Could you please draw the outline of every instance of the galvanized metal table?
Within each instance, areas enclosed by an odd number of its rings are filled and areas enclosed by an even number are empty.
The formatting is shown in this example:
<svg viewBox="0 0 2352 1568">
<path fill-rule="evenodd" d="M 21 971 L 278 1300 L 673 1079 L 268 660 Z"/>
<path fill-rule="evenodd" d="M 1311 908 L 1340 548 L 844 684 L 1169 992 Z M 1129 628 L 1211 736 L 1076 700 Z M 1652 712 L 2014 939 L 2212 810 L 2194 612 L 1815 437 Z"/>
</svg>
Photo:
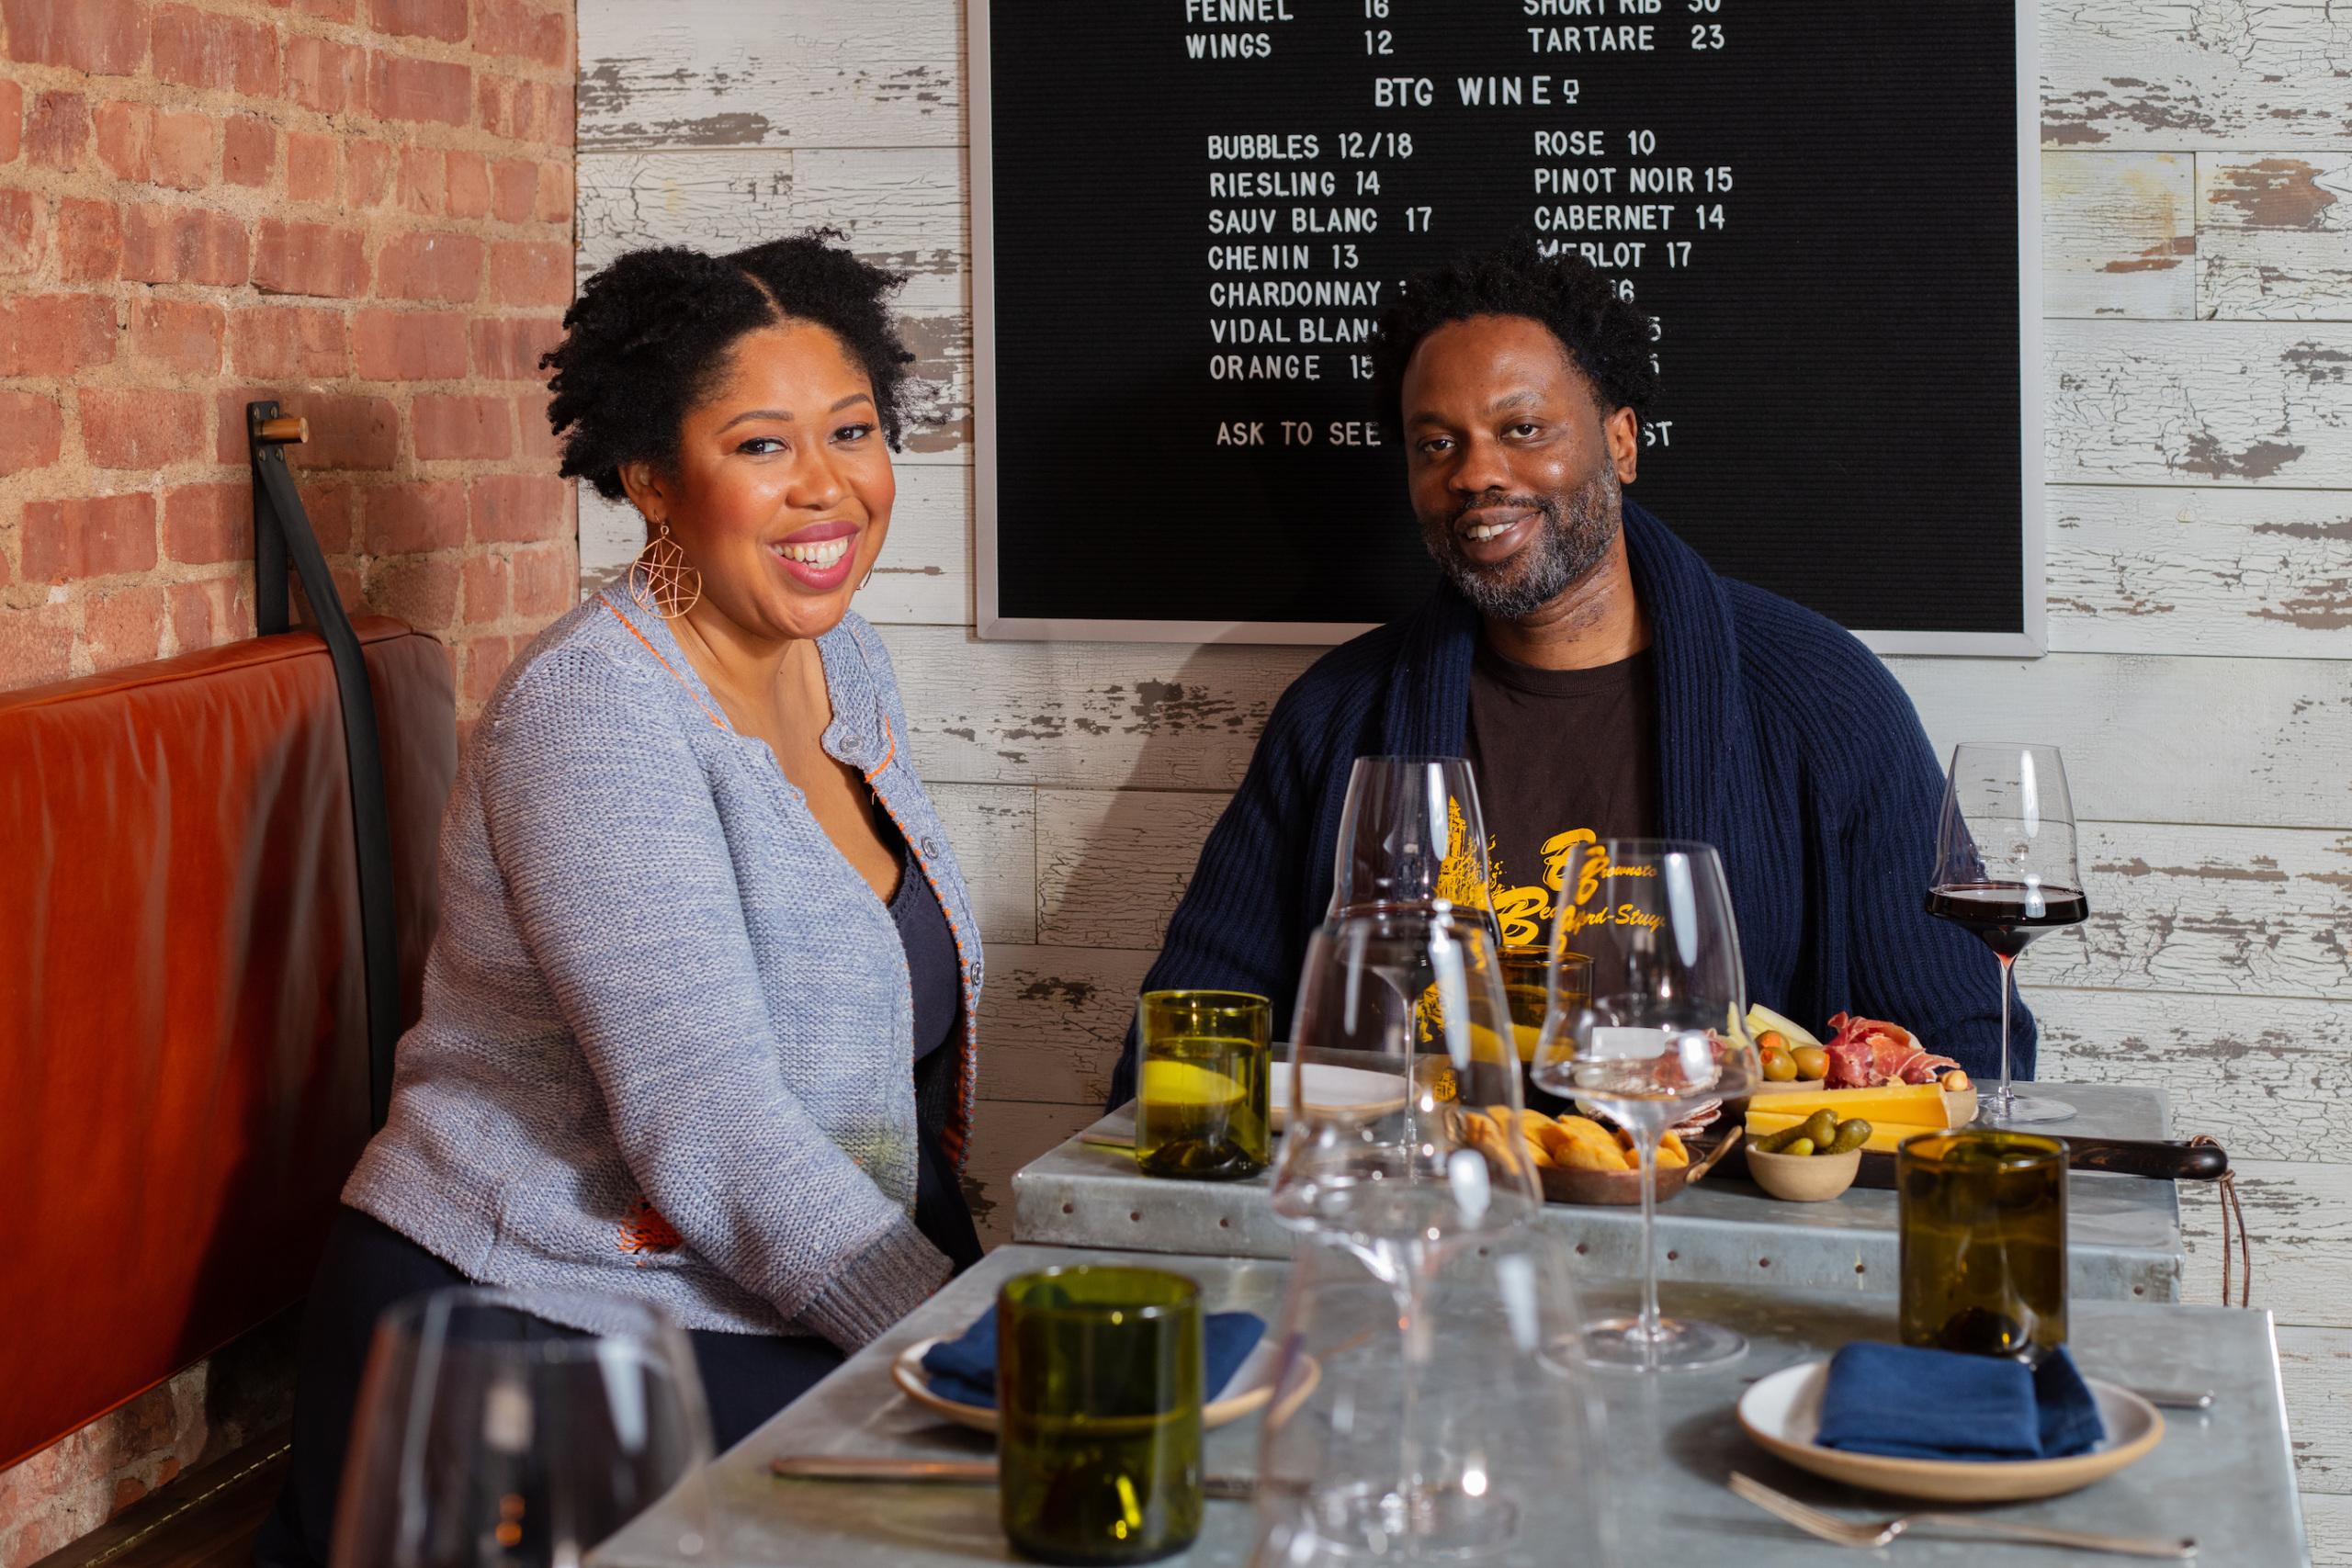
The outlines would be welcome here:
<svg viewBox="0 0 2352 1568">
<path fill-rule="evenodd" d="M 1280 1258 L 1290 1255 L 1291 1236 L 1272 1217 L 1267 1179 L 1212 1184 L 1143 1178 L 1125 1150 L 1087 1143 L 1089 1137 L 1132 1140 L 1132 1107 L 1121 1110 L 1023 1168 L 1013 1179 L 1014 1239 L 1023 1243 Z M 1770 1199 L 1750 1183 L 1712 1175 L 1658 1207 L 1658 1264 L 1661 1280 L 1871 1293 L 1894 1290 L 1897 1266 L 1896 1194 L 1856 1189 L 1826 1203 L 1792 1203 Z M 2075 1171 L 2070 1178 L 2070 1290 L 2076 1300 L 2177 1302 L 2184 1262 L 2177 1196 L 2171 1182 Z M 2043 1131 L 2119 1138 L 2169 1137 L 2169 1098 L 2159 1089 L 2052 1083 L 2034 1086 L 2078 1106 L 2077 1119 Z M 1639 1274 L 1639 1210 L 1547 1204 L 1543 1222 L 1572 1246 L 1589 1275 Z"/>
<path fill-rule="evenodd" d="M 1200 1280 L 1208 1308 L 1274 1314 L 1287 1265 L 1265 1260 L 1085 1251 L 1019 1246 L 1001 1247 L 726 1455 L 717 1464 L 718 1540 L 690 1568 L 933 1568 L 1011 1561 L 991 1489 L 775 1480 L 767 1465 L 786 1453 L 837 1453 L 934 1459 L 991 1458 L 992 1440 L 939 1422 L 895 1391 L 889 1360 L 915 1340 L 961 1331 L 988 1303 L 1004 1278 L 1050 1264 L 1104 1259 L 1169 1268 Z M 1893 1337 L 1894 1299 L 1730 1286 L 1669 1286 L 1666 1306 L 1739 1328 L 1754 1347 L 1744 1360 L 1716 1371 L 1649 1378 L 1595 1374 L 1608 1404 L 1610 1469 L 1623 1565 L 1739 1563 L 1746 1568 L 1816 1568 L 1837 1551 L 1737 1499 L 1724 1485 L 1733 1469 L 1849 1518 L 1892 1517 L 1904 1504 L 1818 1481 L 1762 1453 L 1738 1431 L 1732 1410 L 1748 1382 L 1792 1362 L 1825 1357 L 1852 1339 Z M 1992 1506 L 1987 1515 L 2086 1530 L 2199 1539 L 2200 1568 L 2286 1568 L 2308 1563 L 2268 1313 L 2083 1301 L 2071 1312 L 2072 1348 L 2087 1372 L 2128 1384 L 2209 1388 L 2218 1396 L 2210 1413 L 2167 1412 L 2165 1438 L 2148 1458 L 2091 1488 L 2045 1502 Z M 2054 1550 L 1916 1537 L 1882 1554 L 1900 1563 L 2038 1568 L 2070 1559 Z M 605 1568 L 689 1568 L 674 1552 L 681 1519 L 666 1504 L 592 1554 Z M 1255 1517 L 1250 1504 L 1211 1501 L 1202 1539 L 1175 1562 L 1236 1568 L 1248 1560 Z M 1210 1473 L 1253 1475 L 1259 1420 L 1251 1416 L 1207 1437 Z M 1587 1312 L 1613 1304 L 1587 1289 Z M 1550 1562 L 1543 1552 L 1490 1561 Z"/>
</svg>

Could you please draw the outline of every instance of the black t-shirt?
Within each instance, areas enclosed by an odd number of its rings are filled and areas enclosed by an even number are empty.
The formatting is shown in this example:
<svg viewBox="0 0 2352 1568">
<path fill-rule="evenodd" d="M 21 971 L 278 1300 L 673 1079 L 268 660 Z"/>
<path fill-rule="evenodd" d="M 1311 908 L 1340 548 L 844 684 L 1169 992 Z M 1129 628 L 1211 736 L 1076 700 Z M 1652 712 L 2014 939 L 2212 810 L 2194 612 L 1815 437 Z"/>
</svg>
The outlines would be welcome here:
<svg viewBox="0 0 2352 1568">
<path fill-rule="evenodd" d="M 1519 664 L 1496 652 L 1482 637 L 1475 656 L 1468 694 L 1467 755 L 1474 767 L 1489 843 L 1493 906 L 1507 946 L 1534 946 L 1548 942 L 1564 863 L 1569 845 L 1600 839 L 1657 836 L 1659 807 L 1657 705 L 1654 657 L 1647 649 L 1612 665 L 1553 671 Z"/>
</svg>

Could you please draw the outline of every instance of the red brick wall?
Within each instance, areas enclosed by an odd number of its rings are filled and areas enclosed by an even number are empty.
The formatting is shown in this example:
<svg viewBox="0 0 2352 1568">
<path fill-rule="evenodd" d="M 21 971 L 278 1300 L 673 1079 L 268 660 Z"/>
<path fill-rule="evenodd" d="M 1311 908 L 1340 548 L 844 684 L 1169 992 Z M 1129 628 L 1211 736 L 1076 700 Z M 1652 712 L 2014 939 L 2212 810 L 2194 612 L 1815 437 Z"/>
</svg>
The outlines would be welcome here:
<svg viewBox="0 0 2352 1568">
<path fill-rule="evenodd" d="M 576 523 L 570 486 L 557 479 L 537 361 L 571 298 L 574 30 L 571 0 L 0 0 L 0 690 L 34 684 L 252 636 L 251 509 L 242 405 L 265 395 L 311 420 L 312 444 L 288 452 L 346 604 L 400 616 L 453 649 L 465 719 L 527 636 L 576 597 Z"/>
<path fill-rule="evenodd" d="M 571 288 L 573 27 L 571 0 L 0 0 L 0 690 L 31 685 L 252 636 L 253 586 L 243 403 L 265 395 L 311 420 L 313 442 L 288 453 L 347 605 L 397 615 L 451 647 L 466 721 L 522 642 L 576 597 L 576 521 L 571 488 L 556 475 L 537 355 L 553 342 Z M 285 1416 L 287 1345 L 249 1338 L 0 1475 L 0 1568 L 18 1568 L 77 1539 L 187 1466 L 206 1462 Z"/>
</svg>

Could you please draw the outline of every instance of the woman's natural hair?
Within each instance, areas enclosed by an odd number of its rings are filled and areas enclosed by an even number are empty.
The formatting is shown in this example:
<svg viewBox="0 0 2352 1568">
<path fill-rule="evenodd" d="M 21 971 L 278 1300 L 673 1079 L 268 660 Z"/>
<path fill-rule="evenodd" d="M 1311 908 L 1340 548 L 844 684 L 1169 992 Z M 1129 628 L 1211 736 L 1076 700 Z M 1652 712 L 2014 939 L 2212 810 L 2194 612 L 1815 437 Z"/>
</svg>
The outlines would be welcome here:
<svg viewBox="0 0 2352 1568">
<path fill-rule="evenodd" d="M 1543 256 L 1532 235 L 1524 232 L 1495 250 L 1408 277 L 1394 304 L 1381 316 L 1372 355 L 1375 411 L 1395 430 L 1403 423 L 1402 386 L 1407 367 L 1422 340 L 1442 325 L 1482 316 L 1516 316 L 1534 320 L 1548 328 L 1589 381 L 1603 417 L 1624 406 L 1644 416 L 1656 390 L 1651 321 L 1597 271 L 1564 245 L 1553 258 Z"/>
<path fill-rule="evenodd" d="M 587 479 L 607 499 L 624 499 L 619 467 L 640 460 L 673 471 L 684 418 L 715 390 L 741 336 L 787 321 L 810 322 L 830 331 L 870 380 L 883 434 L 895 451 L 906 416 L 906 367 L 912 359 L 900 344 L 885 301 L 905 279 L 828 243 L 843 238 L 839 230 L 820 229 L 718 257 L 680 246 L 625 253 L 590 278 L 564 317 L 565 339 L 540 361 L 554 371 L 548 418 L 563 445 L 562 476 Z"/>
</svg>

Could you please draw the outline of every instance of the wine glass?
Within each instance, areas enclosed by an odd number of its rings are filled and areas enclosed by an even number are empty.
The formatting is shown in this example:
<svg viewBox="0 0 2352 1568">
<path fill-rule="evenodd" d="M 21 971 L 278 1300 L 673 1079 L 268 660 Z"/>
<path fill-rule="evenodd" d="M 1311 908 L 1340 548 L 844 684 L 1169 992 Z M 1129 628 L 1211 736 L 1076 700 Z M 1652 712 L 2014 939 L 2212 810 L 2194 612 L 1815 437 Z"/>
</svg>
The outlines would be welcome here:
<svg viewBox="0 0 2352 1568">
<path fill-rule="evenodd" d="M 1521 1147 L 1520 1063 L 1496 948 L 1485 925 L 1465 913 L 1427 906 L 1390 906 L 1329 920 L 1309 938 L 1292 1027 L 1284 1136 L 1275 1162 L 1272 1201 L 1277 1218 L 1292 1228 L 1344 1239 L 1383 1269 L 1405 1271 L 1419 1253 L 1532 1213 L 1538 1203 L 1532 1167 Z"/>
<path fill-rule="evenodd" d="M 1253 1563 L 1295 1568 L 1381 1562 L 1480 1560 L 1577 1564 L 1611 1562 L 1601 1411 L 1591 1379 L 1574 1353 L 1577 1309 L 1560 1241 L 1537 1224 L 1522 1224 L 1438 1262 L 1414 1301 L 1352 1252 L 1329 1241 L 1308 1240 L 1295 1249 L 1275 1338 L 1283 1352 L 1261 1431 Z"/>
<path fill-rule="evenodd" d="M 1357 758 L 1352 766 L 1340 827 L 1330 917 L 1386 906 L 1442 904 L 1475 913 L 1499 938 L 1490 902 L 1489 845 L 1471 765 L 1462 758 L 1385 756 Z"/>
<path fill-rule="evenodd" d="M 1638 1154 L 1641 1178 L 1644 1274 L 1640 1314 L 1588 1325 L 1585 1353 L 1596 1365 L 1648 1371 L 1697 1369 L 1723 1365 L 1746 1353 L 1745 1337 L 1717 1325 L 1661 1317 L 1657 1303 L 1655 1237 L 1657 1151 L 1665 1129 L 1708 1101 L 1745 1097 L 1760 1080 L 1760 1066 L 1743 1023 L 1747 1006 L 1736 930 L 1719 855 L 1704 843 L 1651 840 L 1607 840 L 1571 847 L 1551 942 L 1556 976 L 1532 1076 L 1550 1092 L 1595 1104 L 1629 1131 Z M 1580 1007 L 1557 975 L 1577 954 L 1589 960 L 1589 998 Z"/>
<path fill-rule="evenodd" d="M 370 1348 L 337 1510 L 333 1568 L 577 1568 L 585 1554 L 631 1519 L 668 1497 L 662 1540 L 641 1543 L 662 1556 L 700 1561 L 715 1546 L 704 1475 L 713 1447 L 694 1356 L 686 1336 L 655 1306 L 611 1299 L 461 1286 L 412 1298 L 384 1313 Z M 558 1326 L 563 1322 L 598 1323 L 595 1333 Z"/>
<path fill-rule="evenodd" d="M 1998 959 L 2001 987 L 2001 1066 L 1999 1089 L 1980 1111 L 1980 1121 L 1997 1125 L 2056 1122 L 2074 1118 L 2076 1110 L 2062 1100 L 2013 1094 L 2009 1047 L 2014 962 L 2029 943 L 2051 929 L 2079 924 L 2088 916 L 2077 859 L 2075 823 L 2060 751 L 2056 747 L 2017 743 L 1964 743 L 1955 746 L 1939 821 L 1937 862 L 1926 906 L 1928 913 L 1954 923 L 1982 939 Z"/>
</svg>

